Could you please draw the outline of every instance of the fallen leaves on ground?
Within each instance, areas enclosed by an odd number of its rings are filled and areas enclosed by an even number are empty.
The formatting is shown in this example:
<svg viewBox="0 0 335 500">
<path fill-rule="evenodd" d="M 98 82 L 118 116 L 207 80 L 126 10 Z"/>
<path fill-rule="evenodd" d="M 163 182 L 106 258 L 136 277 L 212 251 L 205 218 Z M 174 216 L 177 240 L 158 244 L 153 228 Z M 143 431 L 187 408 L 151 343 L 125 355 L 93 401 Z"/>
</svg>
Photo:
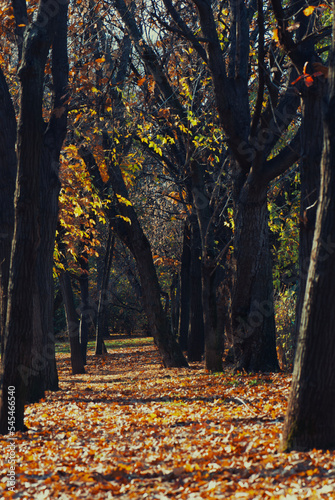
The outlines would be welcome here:
<svg viewBox="0 0 335 500">
<path fill-rule="evenodd" d="M 57 355 L 61 391 L 48 393 L 45 401 L 26 407 L 26 422 L 29 432 L 16 434 L 16 484 L 15 493 L 6 489 L 6 463 L 3 458 L 10 439 L 0 436 L 2 463 L 0 482 L 4 498 L 47 499 L 51 498 L 172 500 L 261 499 L 335 499 L 335 453 L 314 450 L 308 453 L 277 453 L 290 384 L 290 376 L 283 374 L 260 375 L 232 374 L 210 374 L 205 371 L 202 364 L 194 364 L 188 369 L 163 369 L 155 349 L 149 342 L 146 346 L 114 349 L 107 355 L 96 357 L 90 352 L 88 358 L 87 374 L 72 376 L 70 370 L 70 359 L 68 354 Z"/>
</svg>

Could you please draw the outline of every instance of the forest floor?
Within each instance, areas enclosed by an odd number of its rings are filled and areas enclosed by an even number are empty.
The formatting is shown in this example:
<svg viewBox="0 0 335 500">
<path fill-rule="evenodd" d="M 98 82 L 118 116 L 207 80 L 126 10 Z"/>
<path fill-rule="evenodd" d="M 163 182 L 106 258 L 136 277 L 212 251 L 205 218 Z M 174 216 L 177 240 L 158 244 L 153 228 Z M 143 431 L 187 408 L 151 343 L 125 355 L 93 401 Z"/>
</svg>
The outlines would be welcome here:
<svg viewBox="0 0 335 500">
<path fill-rule="evenodd" d="M 191 365 L 190 369 L 163 369 L 150 339 L 141 339 L 137 345 L 132 342 L 118 345 L 106 355 L 97 358 L 89 350 L 87 374 L 71 376 L 69 353 L 60 351 L 57 356 L 61 391 L 49 393 L 44 401 L 26 407 L 26 422 L 29 432 L 17 434 L 15 442 L 16 468 L 16 485 L 14 493 L 6 487 L 8 437 L 0 437 L 1 464 L 0 485 L 1 498 L 50 499 L 139 499 L 144 500 L 257 499 L 335 499 L 335 452 L 279 453 L 278 448 L 291 378 L 288 374 L 254 375 L 225 373 L 211 374 L 205 371 L 201 363 Z"/>
</svg>

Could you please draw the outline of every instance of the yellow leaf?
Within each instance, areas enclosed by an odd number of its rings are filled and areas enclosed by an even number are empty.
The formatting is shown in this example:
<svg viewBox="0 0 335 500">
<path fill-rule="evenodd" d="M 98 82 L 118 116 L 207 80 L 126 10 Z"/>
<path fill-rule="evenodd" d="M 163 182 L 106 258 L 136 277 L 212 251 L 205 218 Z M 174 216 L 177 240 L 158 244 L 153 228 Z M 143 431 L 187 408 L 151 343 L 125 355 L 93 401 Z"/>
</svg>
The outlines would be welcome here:
<svg viewBox="0 0 335 500">
<path fill-rule="evenodd" d="M 116 215 L 117 219 L 118 218 L 124 219 L 123 220 L 131 225 L 131 219 L 127 217 L 119 215 Z"/>
<path fill-rule="evenodd" d="M 314 6 L 309 6 L 303 10 L 304 15 L 306 16 L 310 16 L 314 11 L 316 7 Z"/>
<path fill-rule="evenodd" d="M 79 205 L 77 205 L 74 210 L 74 213 L 75 217 L 78 217 L 82 215 L 83 213 L 83 211 Z"/>
<path fill-rule="evenodd" d="M 121 203 L 127 206 L 132 206 L 132 204 L 129 200 L 122 196 L 118 194 L 116 194 L 117 200 L 118 198 L 119 203 Z"/>
</svg>

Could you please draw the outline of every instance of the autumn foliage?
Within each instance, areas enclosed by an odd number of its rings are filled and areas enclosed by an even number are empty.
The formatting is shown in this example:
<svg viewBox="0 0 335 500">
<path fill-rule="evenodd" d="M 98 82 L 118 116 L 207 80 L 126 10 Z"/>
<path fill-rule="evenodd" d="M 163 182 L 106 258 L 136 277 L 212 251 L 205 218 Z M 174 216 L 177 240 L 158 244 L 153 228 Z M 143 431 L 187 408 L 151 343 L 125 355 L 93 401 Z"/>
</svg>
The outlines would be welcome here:
<svg viewBox="0 0 335 500">
<path fill-rule="evenodd" d="M 143 338 L 135 348 L 133 339 L 119 348 L 110 349 L 110 354 L 97 358 L 89 352 L 87 374 L 71 376 L 69 354 L 58 354 L 61 391 L 48 394 L 46 400 L 27 407 L 25 421 L 30 430 L 26 433 L 18 433 L 15 441 L 17 457 L 16 474 L 17 484 L 16 495 L 5 489 L 7 437 L 1 437 L 0 442 L 3 463 L 0 486 L 3 490 L 2 498 L 61 498 L 184 499 L 332 499 L 335 483 L 333 467 L 335 452 L 279 453 L 278 446 L 291 378 L 288 374 L 256 375 L 251 376 L 243 373 L 208 374 L 200 363 L 193 363 L 190 369 L 163 369 L 150 339 Z"/>
</svg>

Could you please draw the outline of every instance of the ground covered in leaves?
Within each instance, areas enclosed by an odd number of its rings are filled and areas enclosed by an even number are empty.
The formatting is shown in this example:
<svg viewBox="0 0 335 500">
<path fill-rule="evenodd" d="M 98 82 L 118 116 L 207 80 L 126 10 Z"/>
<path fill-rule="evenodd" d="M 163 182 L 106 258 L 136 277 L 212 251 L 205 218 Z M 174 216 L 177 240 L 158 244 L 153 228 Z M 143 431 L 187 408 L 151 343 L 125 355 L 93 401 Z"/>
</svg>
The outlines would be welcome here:
<svg viewBox="0 0 335 500">
<path fill-rule="evenodd" d="M 6 449 L 9 443 L 8 438 L 0 436 L 0 450 L 1 462 L 0 489 L 3 498 L 54 499 L 146 499 L 150 500 L 251 499 L 335 499 L 335 453 L 314 450 L 308 453 L 278 453 L 278 446 L 289 390 L 290 376 L 281 374 L 256 376 L 241 374 L 208 374 L 201 364 L 194 364 L 188 369 L 163 369 L 150 339 L 144 339 L 140 345 L 129 347 L 118 347 L 102 357 L 94 357 L 91 351 L 88 357 L 87 375 L 71 376 L 69 353 L 58 354 L 58 362 L 61 391 L 47 394 L 46 400 L 26 407 L 26 422 L 30 431 L 16 435 L 16 487 L 13 493 L 6 488 Z"/>
</svg>

